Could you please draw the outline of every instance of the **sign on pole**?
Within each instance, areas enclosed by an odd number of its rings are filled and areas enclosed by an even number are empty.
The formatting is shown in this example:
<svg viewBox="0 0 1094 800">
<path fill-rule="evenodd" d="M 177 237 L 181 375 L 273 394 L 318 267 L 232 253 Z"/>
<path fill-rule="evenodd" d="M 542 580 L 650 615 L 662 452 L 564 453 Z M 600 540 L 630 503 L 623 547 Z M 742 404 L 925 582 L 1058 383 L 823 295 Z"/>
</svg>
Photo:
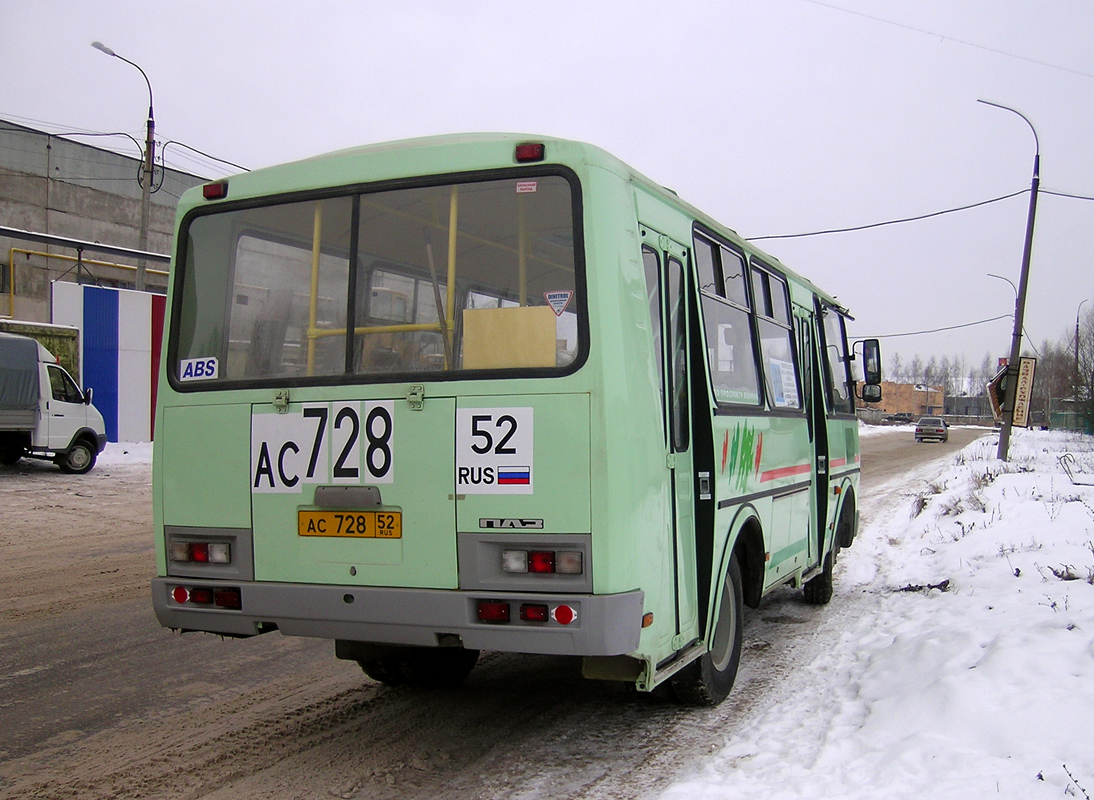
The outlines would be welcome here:
<svg viewBox="0 0 1094 800">
<path fill-rule="evenodd" d="M 1036 359 L 1028 357 L 1021 357 L 1016 388 L 1013 425 L 1021 427 L 1029 427 L 1029 417 L 1036 364 Z"/>
</svg>

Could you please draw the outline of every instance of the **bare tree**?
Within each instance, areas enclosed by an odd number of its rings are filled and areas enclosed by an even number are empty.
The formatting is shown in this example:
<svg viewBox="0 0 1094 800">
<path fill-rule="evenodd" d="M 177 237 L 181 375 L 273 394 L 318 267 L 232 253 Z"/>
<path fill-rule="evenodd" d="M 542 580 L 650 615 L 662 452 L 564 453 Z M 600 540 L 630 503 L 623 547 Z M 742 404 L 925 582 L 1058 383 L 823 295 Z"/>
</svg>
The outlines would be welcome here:
<svg viewBox="0 0 1094 800">
<path fill-rule="evenodd" d="M 905 367 L 902 358 L 898 352 L 894 352 L 891 356 L 884 360 L 886 372 L 890 381 L 895 382 L 901 382 L 904 378 Z"/>
<path fill-rule="evenodd" d="M 1094 310 L 1088 310 L 1081 320 L 1077 345 L 1073 359 L 1076 389 L 1075 396 L 1079 412 L 1085 421 L 1088 430 L 1094 428 Z"/>
</svg>

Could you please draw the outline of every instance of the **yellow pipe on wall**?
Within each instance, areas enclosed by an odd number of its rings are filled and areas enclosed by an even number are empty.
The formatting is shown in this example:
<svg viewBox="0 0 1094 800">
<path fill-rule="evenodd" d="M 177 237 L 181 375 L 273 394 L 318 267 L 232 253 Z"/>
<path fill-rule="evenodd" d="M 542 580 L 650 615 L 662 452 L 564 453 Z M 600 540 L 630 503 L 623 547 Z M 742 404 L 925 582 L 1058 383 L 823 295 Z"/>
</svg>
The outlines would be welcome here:
<svg viewBox="0 0 1094 800">
<path fill-rule="evenodd" d="M 14 317 L 14 294 L 15 274 L 14 255 L 17 253 L 29 256 L 38 256 L 48 259 L 56 259 L 71 262 L 79 262 L 87 265 L 107 267 L 133 271 L 137 270 L 136 266 L 76 257 L 62 254 L 56 254 L 13 247 L 9 251 L 8 269 L 9 273 L 9 284 L 8 297 L 9 312 L 7 316 Z M 146 273 L 168 276 L 168 271 L 150 268 L 146 268 Z"/>
</svg>

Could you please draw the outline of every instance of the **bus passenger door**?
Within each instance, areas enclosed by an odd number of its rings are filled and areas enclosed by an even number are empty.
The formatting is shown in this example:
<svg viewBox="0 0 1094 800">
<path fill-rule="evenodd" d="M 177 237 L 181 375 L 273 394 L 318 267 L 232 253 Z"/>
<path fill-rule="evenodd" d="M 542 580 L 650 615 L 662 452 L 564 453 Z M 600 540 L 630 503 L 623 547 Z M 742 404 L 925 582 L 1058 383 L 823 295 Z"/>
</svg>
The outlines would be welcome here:
<svg viewBox="0 0 1094 800">
<path fill-rule="evenodd" d="M 803 386 L 810 439 L 813 451 L 812 494 L 811 534 L 808 538 L 808 556 L 810 564 L 820 564 L 827 514 L 828 486 L 828 443 L 826 414 L 824 394 L 821 343 L 817 329 L 819 322 L 817 314 L 796 309 L 803 378 Z"/>
<path fill-rule="evenodd" d="M 674 560 L 672 573 L 675 623 L 674 649 L 681 649 L 699 634 L 696 584 L 695 557 L 696 503 L 702 497 L 710 500 L 713 490 L 712 473 L 696 474 L 693 465 L 689 355 L 685 270 L 688 249 L 668 237 L 643 228 L 643 260 L 650 317 L 655 340 L 656 365 L 659 372 L 668 476 L 669 520 Z"/>
</svg>

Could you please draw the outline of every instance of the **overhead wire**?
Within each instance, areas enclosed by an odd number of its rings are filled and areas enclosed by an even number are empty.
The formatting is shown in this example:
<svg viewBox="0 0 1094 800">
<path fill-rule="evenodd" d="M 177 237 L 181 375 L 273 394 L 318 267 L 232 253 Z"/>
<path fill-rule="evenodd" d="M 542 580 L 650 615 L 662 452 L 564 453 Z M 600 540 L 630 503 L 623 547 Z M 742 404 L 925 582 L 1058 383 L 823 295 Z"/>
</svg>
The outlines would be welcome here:
<svg viewBox="0 0 1094 800">
<path fill-rule="evenodd" d="M 922 29 L 909 24 L 894 21 L 870 14 L 845 8 L 818 0 L 803 0 L 811 4 L 867 19 L 946 41 L 952 42 L 1006 57 L 1090 79 L 1094 79 L 1094 74 L 1089 73 L 1032 58 L 1027 56 L 961 39 L 948 35 Z"/>
<path fill-rule="evenodd" d="M 1021 190 L 1002 196 L 961 206 L 909 217 L 842 228 L 820 230 L 811 232 L 792 234 L 767 235 L 755 237 L 747 237 L 746 241 L 753 241 L 800 238 L 830 234 L 854 232 L 891 225 L 899 224 L 927 219 L 980 207 L 1012 198 L 1030 192 L 1028 187 Z"/>
</svg>

